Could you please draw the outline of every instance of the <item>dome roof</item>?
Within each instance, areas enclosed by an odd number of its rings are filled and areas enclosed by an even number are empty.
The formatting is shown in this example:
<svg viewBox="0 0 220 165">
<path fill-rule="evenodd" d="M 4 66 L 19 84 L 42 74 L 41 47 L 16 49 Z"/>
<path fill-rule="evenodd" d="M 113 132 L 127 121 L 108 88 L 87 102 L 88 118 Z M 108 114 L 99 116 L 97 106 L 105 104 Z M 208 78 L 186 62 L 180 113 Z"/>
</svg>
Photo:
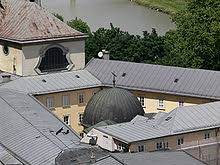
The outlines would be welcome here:
<svg viewBox="0 0 220 165">
<path fill-rule="evenodd" d="M 110 120 L 114 121 L 118 123 L 127 122 L 131 120 L 137 115 L 144 115 L 144 111 L 139 101 L 133 94 L 126 90 L 119 88 L 108 88 L 110 89 L 105 89 L 100 91 L 93 96 L 90 100 L 85 109 L 83 120 L 83 124 L 86 126 L 91 126 L 102 121 L 106 120 Z"/>
</svg>

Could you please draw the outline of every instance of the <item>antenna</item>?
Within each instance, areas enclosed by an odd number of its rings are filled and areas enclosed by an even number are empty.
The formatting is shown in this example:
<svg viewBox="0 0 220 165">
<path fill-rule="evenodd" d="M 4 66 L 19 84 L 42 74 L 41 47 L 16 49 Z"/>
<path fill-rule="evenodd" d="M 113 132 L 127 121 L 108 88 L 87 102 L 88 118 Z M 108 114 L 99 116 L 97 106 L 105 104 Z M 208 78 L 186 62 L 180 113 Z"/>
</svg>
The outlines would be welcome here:
<svg viewBox="0 0 220 165">
<path fill-rule="evenodd" d="M 116 80 L 117 74 L 116 76 L 115 72 L 111 72 L 113 76 L 113 87 L 117 86 L 116 85 Z"/>
</svg>

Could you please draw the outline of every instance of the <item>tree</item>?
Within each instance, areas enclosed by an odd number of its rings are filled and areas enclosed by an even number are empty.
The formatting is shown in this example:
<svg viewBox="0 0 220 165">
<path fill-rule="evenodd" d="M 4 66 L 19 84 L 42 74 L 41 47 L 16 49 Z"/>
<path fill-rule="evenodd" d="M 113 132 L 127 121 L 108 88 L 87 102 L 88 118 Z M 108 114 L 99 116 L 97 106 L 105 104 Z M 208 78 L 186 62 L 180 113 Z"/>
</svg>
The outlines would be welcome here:
<svg viewBox="0 0 220 165">
<path fill-rule="evenodd" d="M 145 32 L 144 37 L 136 36 L 137 35 L 132 35 L 127 32 L 120 30 L 120 28 L 115 27 L 111 24 L 110 23 L 111 28 L 109 29 L 101 28 L 96 31 L 97 32 L 92 33 L 86 41 L 86 61 L 88 61 L 93 57 L 97 57 L 98 52 L 99 52 L 104 49 L 110 52 L 110 55 L 111 59 L 118 60 L 137 62 L 139 62 L 156 63 L 157 59 L 163 57 L 165 52 L 164 45 L 163 37 L 158 37 L 154 28 L 151 33 Z"/>
<path fill-rule="evenodd" d="M 90 34 L 91 32 L 90 28 L 87 23 L 81 20 L 82 19 L 75 18 L 75 19 L 68 21 L 67 24 L 71 27 L 83 33 L 85 33 Z"/>
<path fill-rule="evenodd" d="M 167 56 L 160 63 L 164 64 L 187 67 L 211 69 L 220 70 L 220 0 L 191 0 L 187 7 L 184 11 L 179 12 L 173 19 L 177 27 L 177 30 L 166 33 L 165 43 L 167 48 Z"/>
</svg>

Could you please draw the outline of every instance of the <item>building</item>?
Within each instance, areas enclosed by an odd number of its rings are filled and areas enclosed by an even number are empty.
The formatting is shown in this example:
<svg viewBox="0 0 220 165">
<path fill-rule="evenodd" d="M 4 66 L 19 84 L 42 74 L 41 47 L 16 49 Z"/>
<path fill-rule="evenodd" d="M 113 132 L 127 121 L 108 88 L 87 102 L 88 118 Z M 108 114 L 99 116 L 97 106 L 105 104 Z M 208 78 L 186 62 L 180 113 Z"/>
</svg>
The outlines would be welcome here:
<svg viewBox="0 0 220 165">
<path fill-rule="evenodd" d="M 134 93 L 139 98 L 144 109 L 145 113 L 158 112 L 162 111 L 169 112 L 177 107 L 200 104 L 211 102 L 220 100 L 220 72 L 216 71 L 176 67 L 157 65 L 128 62 L 111 60 L 93 59 L 87 64 L 86 68 L 89 72 L 102 82 L 103 87 L 107 87 L 112 86 L 112 71 L 117 75 L 116 80 L 116 86 L 127 89 Z"/>
<path fill-rule="evenodd" d="M 24 92 L 35 97 L 37 99 L 46 107 L 68 125 L 72 127 L 76 131 L 80 134 L 83 130 L 83 126 L 81 124 L 82 119 L 85 107 L 89 101 L 92 96 L 100 90 L 100 81 L 93 76 L 86 70 L 77 70 L 79 71 L 60 72 L 34 76 L 21 77 L 15 80 L 2 85 L 2 88 L 5 88 L 16 91 Z"/>
<path fill-rule="evenodd" d="M 86 35 L 75 30 L 70 27 L 45 10 L 35 3 L 24 0 L 1 0 L 1 3 L 4 8 L 0 8 L 0 20 L 1 18 L 0 27 L 0 70 L 18 75 L 25 76 L 41 74 L 45 74 L 50 72 L 67 70 L 74 70 L 83 69 L 85 65 L 84 42 Z"/>
<path fill-rule="evenodd" d="M 134 119 L 130 122 L 112 125 L 101 127 L 93 128 L 81 141 L 87 144 L 91 137 L 96 137 L 97 141 L 97 145 L 103 148 L 112 152 L 117 151 L 142 152 L 148 152 L 160 150 L 171 150 L 186 149 L 193 148 L 205 145 L 214 144 L 218 145 L 220 142 L 220 110 L 220 102 L 215 102 L 211 103 L 182 107 L 177 108 L 172 111 L 168 113 L 160 113 L 150 120 L 144 117 L 137 116 L 138 119 Z M 217 152 L 219 153 L 219 148 L 217 148 Z"/>
<path fill-rule="evenodd" d="M 19 92 L 13 91 L 6 89 L 0 89 L 0 132 L 0 164 L 17 164 L 21 165 L 25 164 L 38 165 L 42 165 L 55 164 L 55 159 L 64 149 L 83 147 L 80 144 L 80 138 L 77 133 L 65 124 L 60 120 L 52 113 L 45 108 L 39 101 L 32 96 Z"/>
</svg>

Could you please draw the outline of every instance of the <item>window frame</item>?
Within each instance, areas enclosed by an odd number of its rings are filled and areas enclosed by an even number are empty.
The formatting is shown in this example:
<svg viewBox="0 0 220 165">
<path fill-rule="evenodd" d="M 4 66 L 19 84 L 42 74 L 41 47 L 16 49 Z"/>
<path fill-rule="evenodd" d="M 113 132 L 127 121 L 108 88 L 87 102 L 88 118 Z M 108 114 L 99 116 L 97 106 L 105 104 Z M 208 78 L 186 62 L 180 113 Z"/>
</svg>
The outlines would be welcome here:
<svg viewBox="0 0 220 165">
<path fill-rule="evenodd" d="M 35 68 L 34 69 L 37 74 L 46 74 L 50 72 L 54 72 L 52 71 L 54 70 L 44 71 L 42 72 L 39 68 L 47 50 L 48 50 L 55 47 L 62 49 L 63 53 L 64 57 L 65 56 L 68 63 L 68 64 L 65 70 L 69 70 L 68 71 L 72 69 L 75 65 L 73 63 L 70 58 L 70 54 L 69 49 L 65 47 L 60 44 L 52 44 L 48 46 L 44 46 L 40 49 L 39 54 L 38 62 Z M 60 69 L 55 69 L 54 71 L 57 70 L 64 70 L 62 69 L 58 68 Z"/>
<path fill-rule="evenodd" d="M 46 107 L 50 110 L 56 109 L 55 108 L 55 101 L 54 97 L 46 97 Z"/>
<path fill-rule="evenodd" d="M 165 100 L 163 98 L 159 98 L 158 101 L 157 109 L 160 110 L 165 110 Z"/>
<path fill-rule="evenodd" d="M 145 145 L 138 145 L 138 152 L 145 152 Z"/>
<path fill-rule="evenodd" d="M 182 137 L 178 137 L 177 140 L 177 145 L 180 146 L 183 144 L 184 144 L 184 138 Z"/>
<path fill-rule="evenodd" d="M 66 125 L 71 126 L 71 117 L 68 113 L 67 115 L 63 115 L 63 121 Z M 65 117 L 68 117 L 68 123 L 65 122 Z"/>
<path fill-rule="evenodd" d="M 63 108 L 70 107 L 70 95 L 66 94 L 67 95 L 62 95 L 62 104 Z M 67 98 L 67 100 L 64 99 Z M 68 104 L 65 104 L 66 103 Z"/>
<path fill-rule="evenodd" d="M 183 101 L 185 100 L 179 100 L 178 103 L 178 107 L 183 107 L 185 102 Z"/>
<path fill-rule="evenodd" d="M 142 96 L 138 96 L 138 100 L 140 101 L 142 107 L 145 108 L 146 106 L 145 99 L 146 98 Z"/>
<path fill-rule="evenodd" d="M 211 133 L 209 132 L 204 132 L 204 139 L 206 140 L 211 138 Z"/>
<path fill-rule="evenodd" d="M 80 125 L 83 121 L 83 116 L 84 114 L 83 113 L 79 113 L 78 116 L 78 122 Z"/>
<path fill-rule="evenodd" d="M 82 91 L 82 93 L 78 93 L 77 96 L 78 104 L 80 105 L 85 104 L 85 95 Z M 84 96 L 81 98 L 79 97 Z M 82 100 L 82 101 L 81 102 L 81 100 Z"/>
</svg>

